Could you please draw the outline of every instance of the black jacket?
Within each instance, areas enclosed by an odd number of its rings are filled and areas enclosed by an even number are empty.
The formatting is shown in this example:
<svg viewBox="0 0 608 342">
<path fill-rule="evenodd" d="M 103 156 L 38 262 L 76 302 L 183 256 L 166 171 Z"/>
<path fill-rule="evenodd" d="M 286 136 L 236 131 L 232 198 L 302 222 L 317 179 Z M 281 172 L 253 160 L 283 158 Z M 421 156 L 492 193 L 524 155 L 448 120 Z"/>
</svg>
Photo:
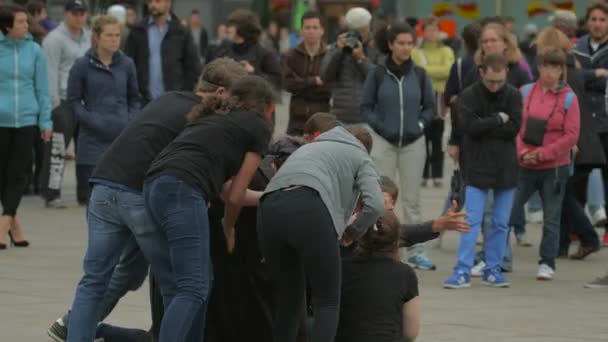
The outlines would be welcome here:
<svg viewBox="0 0 608 342">
<path fill-rule="evenodd" d="M 178 17 L 172 14 L 171 19 L 168 23 L 168 30 L 162 42 L 161 50 L 163 75 L 165 91 L 193 91 L 201 71 L 201 67 L 196 45 L 189 30 L 181 25 Z M 149 91 L 149 50 L 147 29 L 149 17 L 145 17 L 139 24 L 132 27 L 126 43 L 125 52 L 135 63 L 140 91 L 145 103 L 149 102 L 151 98 Z"/>
<path fill-rule="evenodd" d="M 522 97 L 519 91 L 510 85 L 506 85 L 496 93 L 492 93 L 479 81 L 462 92 L 458 100 L 458 110 L 461 128 L 463 132 L 463 151 L 465 184 L 482 189 L 503 189 L 514 188 L 517 184 L 517 175 L 518 169 L 516 143 L 515 139 L 519 131 L 522 117 Z M 503 112 L 509 114 L 509 121 L 503 124 L 498 113 Z"/>
<path fill-rule="evenodd" d="M 432 227 L 434 221 L 429 221 L 421 224 L 402 224 L 400 227 L 400 241 L 399 243 L 400 247 L 410 247 L 416 244 L 423 243 L 436 238 L 441 234 L 433 232 Z"/>
<path fill-rule="evenodd" d="M 589 102 L 583 100 L 585 97 L 585 83 L 582 69 L 576 68 L 576 64 L 574 55 L 569 55 L 567 61 L 567 83 L 573 90 L 579 100 L 580 110 L 580 131 L 578 143 L 579 152 L 575 160 L 575 164 L 577 167 L 581 166 L 593 168 L 601 167 L 606 164 L 606 159 L 598 133 L 594 124 L 593 111 L 589 106 Z"/>
<path fill-rule="evenodd" d="M 206 64 L 217 58 L 224 57 L 228 57 L 238 61 L 247 61 L 253 66 L 255 74 L 262 77 L 268 81 L 278 90 L 281 88 L 282 75 L 279 61 L 276 55 L 271 51 L 266 49 L 256 42 L 247 42 L 240 44 L 234 44 L 228 41 L 223 41 L 208 58 Z"/>
<path fill-rule="evenodd" d="M 582 98 L 583 107 L 590 110 L 595 121 L 594 125 L 599 132 L 608 132 L 608 115 L 605 102 L 606 87 L 607 77 L 595 77 L 595 69 L 602 68 L 608 68 L 608 43 L 603 43 L 596 52 L 591 51 L 589 36 L 584 36 L 577 41 L 575 55 L 583 70 L 583 77 L 585 84 L 585 95 Z"/>
</svg>

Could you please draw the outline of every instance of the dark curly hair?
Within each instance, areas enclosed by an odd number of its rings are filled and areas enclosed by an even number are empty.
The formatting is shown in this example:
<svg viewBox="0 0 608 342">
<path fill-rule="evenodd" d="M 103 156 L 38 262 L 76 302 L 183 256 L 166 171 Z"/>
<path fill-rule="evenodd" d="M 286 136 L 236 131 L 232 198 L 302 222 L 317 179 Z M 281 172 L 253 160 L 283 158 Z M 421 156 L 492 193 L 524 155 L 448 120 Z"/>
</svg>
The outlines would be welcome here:
<svg viewBox="0 0 608 342">
<path fill-rule="evenodd" d="M 230 14 L 226 23 L 226 26 L 232 26 L 236 28 L 236 33 L 247 42 L 252 42 L 257 43 L 262 30 L 259 18 L 255 13 L 249 10 L 245 9 L 238 9 Z"/>
<path fill-rule="evenodd" d="M 187 116 L 189 121 L 194 121 L 209 115 L 219 113 L 223 114 L 235 111 L 241 111 L 254 112 L 263 118 L 274 99 L 275 95 L 272 86 L 260 76 L 251 75 L 243 77 L 234 83 L 230 89 L 231 96 L 227 98 L 221 98 L 213 96 L 208 96 L 204 98 L 199 105 L 195 106 L 191 112 Z"/>
</svg>

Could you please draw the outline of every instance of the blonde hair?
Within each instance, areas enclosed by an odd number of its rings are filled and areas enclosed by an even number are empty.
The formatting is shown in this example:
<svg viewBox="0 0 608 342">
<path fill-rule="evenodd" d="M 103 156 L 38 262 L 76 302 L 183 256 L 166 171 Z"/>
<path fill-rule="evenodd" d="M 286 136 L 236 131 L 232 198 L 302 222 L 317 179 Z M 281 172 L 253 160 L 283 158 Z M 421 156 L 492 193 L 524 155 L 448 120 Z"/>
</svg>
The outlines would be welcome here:
<svg viewBox="0 0 608 342">
<path fill-rule="evenodd" d="M 543 51 L 554 49 L 557 49 L 561 51 L 566 55 L 570 53 L 573 47 L 572 43 L 564 33 L 556 27 L 550 26 L 540 32 L 535 40 L 534 44 L 536 44 L 537 48 L 538 54 L 542 54 Z"/>
<path fill-rule="evenodd" d="M 509 32 L 505 26 L 501 24 L 492 22 L 487 24 L 482 28 L 481 33 L 479 39 L 479 47 L 475 55 L 475 61 L 477 65 L 481 65 L 483 58 L 485 54 L 482 47 L 482 39 L 486 31 L 491 30 L 495 32 L 505 43 L 506 47 L 504 54 L 507 59 L 511 64 L 518 63 L 522 59 L 522 55 L 517 45 L 517 41 L 515 35 Z"/>
<path fill-rule="evenodd" d="M 102 15 L 97 17 L 93 19 L 91 42 L 93 48 L 97 47 L 97 40 L 102 33 L 105 26 L 108 25 L 117 25 L 121 28 L 121 25 L 119 21 L 116 17 L 108 15 Z M 122 35 L 122 28 L 121 33 Z"/>
</svg>

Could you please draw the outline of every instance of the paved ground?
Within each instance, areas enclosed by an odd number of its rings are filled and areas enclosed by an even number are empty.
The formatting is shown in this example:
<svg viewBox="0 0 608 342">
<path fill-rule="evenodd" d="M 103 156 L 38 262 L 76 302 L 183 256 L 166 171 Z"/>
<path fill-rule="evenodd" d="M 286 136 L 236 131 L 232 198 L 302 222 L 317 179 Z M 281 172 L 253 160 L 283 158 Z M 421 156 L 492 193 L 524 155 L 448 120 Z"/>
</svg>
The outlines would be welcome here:
<svg viewBox="0 0 608 342">
<path fill-rule="evenodd" d="M 475 280 L 473 288 L 464 290 L 445 290 L 441 288 L 442 281 L 449 276 L 457 247 L 457 235 L 448 233 L 441 249 L 430 249 L 431 256 L 439 267 L 437 271 L 419 273 L 422 302 L 422 331 L 419 341 L 444 342 L 479 342 L 495 341 L 522 342 L 526 341 L 545 342 L 608 341 L 608 290 L 583 290 L 582 283 L 608 267 L 608 250 L 603 251 L 582 262 L 559 261 L 556 279 L 548 284 L 535 281 L 537 247 L 540 239 L 540 226 L 531 224 L 529 229 L 535 248 L 515 248 L 515 273 L 509 275 L 513 287 L 507 289 L 492 289 L 481 287 Z M 20 213 L 23 226 L 32 246 L 26 249 L 11 248 L 0 252 L 0 342 L 47 342 L 45 331 L 52 321 L 65 311 L 71 303 L 75 285 L 79 277 L 86 238 L 84 209 L 77 207 L 75 200 L 73 165 L 69 165 L 65 194 L 71 209 L 60 211 L 45 210 L 40 199 L 32 197 L 25 198 Z M 110 322 L 127 326 L 147 328 L 150 323 L 147 300 L 147 286 L 123 299 L 109 319 Z M 424 218 L 432 218 L 440 211 L 447 189 L 424 189 L 423 194 Z M 279 115 L 278 128 L 285 127 L 284 115 Z M 278 113 L 283 114 L 285 106 L 281 106 Z"/>
</svg>

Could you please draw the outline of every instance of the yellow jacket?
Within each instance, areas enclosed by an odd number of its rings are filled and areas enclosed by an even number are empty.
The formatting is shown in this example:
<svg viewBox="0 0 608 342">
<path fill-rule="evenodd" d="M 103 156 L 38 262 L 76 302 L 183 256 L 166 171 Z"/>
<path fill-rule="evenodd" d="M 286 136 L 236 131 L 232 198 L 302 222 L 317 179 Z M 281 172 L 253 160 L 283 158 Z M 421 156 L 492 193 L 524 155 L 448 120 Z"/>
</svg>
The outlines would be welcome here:
<svg viewBox="0 0 608 342">
<path fill-rule="evenodd" d="M 419 47 L 414 48 L 412 52 L 412 58 L 415 64 L 425 69 L 429 75 L 432 83 L 433 89 L 438 92 L 444 92 L 446 83 L 448 79 L 451 67 L 455 61 L 455 57 L 451 48 L 440 43 L 430 42 L 427 41 L 422 43 Z"/>
</svg>

